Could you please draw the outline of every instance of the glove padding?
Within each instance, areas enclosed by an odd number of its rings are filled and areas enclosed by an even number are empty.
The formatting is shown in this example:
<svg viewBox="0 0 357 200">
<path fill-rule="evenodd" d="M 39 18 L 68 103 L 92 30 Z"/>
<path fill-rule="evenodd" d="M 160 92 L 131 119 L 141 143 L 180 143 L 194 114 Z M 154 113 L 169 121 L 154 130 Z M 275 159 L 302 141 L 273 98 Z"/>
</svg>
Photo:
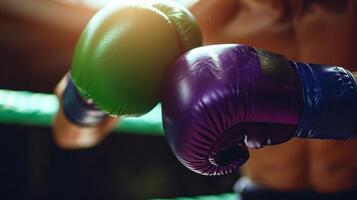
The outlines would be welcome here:
<svg viewBox="0 0 357 200">
<path fill-rule="evenodd" d="M 331 106 L 342 104 L 353 110 L 346 112 L 334 112 L 349 117 L 356 116 L 347 122 L 344 138 L 351 137 L 357 118 L 357 95 L 356 84 L 352 77 L 348 76 L 349 72 L 340 68 L 328 68 L 327 73 L 322 72 L 321 68 L 310 68 L 310 73 L 300 64 L 289 61 L 283 56 L 267 52 L 243 45 L 213 45 L 194 49 L 179 58 L 169 71 L 163 91 L 163 115 L 164 129 L 171 148 L 176 156 L 185 166 L 194 171 L 206 175 L 220 175 L 229 173 L 242 165 L 249 157 L 248 148 L 260 148 L 266 145 L 277 144 L 284 142 L 295 136 L 318 138 L 326 138 L 324 132 L 320 132 L 321 128 L 307 125 L 315 124 L 313 122 L 301 123 L 307 119 L 319 120 L 315 116 L 327 115 L 325 111 L 336 110 L 329 107 L 329 102 L 333 102 Z M 311 102 L 311 90 L 322 89 L 326 95 L 314 96 L 313 106 Z M 315 78 L 312 84 L 301 84 L 301 81 L 308 75 Z M 327 133 L 330 138 L 342 138 L 333 134 Z M 336 70 L 343 78 L 334 75 L 331 71 Z M 313 135 L 300 133 L 305 131 L 317 133 Z M 333 130 L 334 124 L 323 124 Z M 322 108 L 317 102 L 326 102 Z M 331 119 L 331 116 L 322 119 Z M 336 97 L 337 92 L 340 96 Z"/>
<path fill-rule="evenodd" d="M 85 100 L 89 99 L 94 102 L 96 108 L 112 116 L 143 115 L 159 103 L 161 88 L 168 68 L 183 53 L 195 47 L 200 46 L 202 41 L 200 29 L 193 15 L 185 8 L 179 4 L 169 0 L 153 0 L 151 1 L 141 1 L 124 3 L 120 2 L 111 3 L 99 11 L 90 21 L 82 33 L 77 43 L 73 57 L 71 72 L 73 84 L 78 91 L 77 93 Z M 77 124 L 90 125 L 86 116 L 88 112 L 83 108 L 84 113 L 67 115 L 68 119 Z M 66 104 L 66 110 L 76 110 L 77 104 Z M 95 122 L 90 124 L 97 124 L 98 120 L 89 120 Z"/>
</svg>

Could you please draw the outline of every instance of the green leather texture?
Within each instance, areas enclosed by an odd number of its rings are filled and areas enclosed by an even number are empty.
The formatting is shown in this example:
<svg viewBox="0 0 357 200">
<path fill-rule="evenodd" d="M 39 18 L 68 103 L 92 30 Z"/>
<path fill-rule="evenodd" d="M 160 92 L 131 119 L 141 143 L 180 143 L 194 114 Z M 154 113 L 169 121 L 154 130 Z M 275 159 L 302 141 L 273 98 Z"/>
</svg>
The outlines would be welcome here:
<svg viewBox="0 0 357 200">
<path fill-rule="evenodd" d="M 133 3 L 129 4 L 113 3 L 100 10 L 90 21 L 84 30 L 77 43 L 73 57 L 71 73 L 73 81 L 83 98 L 92 98 L 99 109 L 113 116 L 137 116 L 148 112 L 160 101 L 160 90 L 167 70 L 177 57 L 181 55 L 186 47 L 181 42 L 189 41 L 187 49 L 201 44 L 200 31 L 193 16 L 186 10 L 181 10 L 179 6 L 171 9 L 168 8 L 175 5 L 159 3 L 153 6 L 149 3 Z M 185 38 L 179 39 L 180 35 L 193 35 Z M 181 21 L 184 28 L 176 28 Z M 184 25 L 186 22 L 193 25 Z M 175 19 L 174 24 L 170 21 Z M 190 38 L 196 41 L 194 43 Z"/>
<path fill-rule="evenodd" d="M 154 7 L 158 9 L 162 12 L 168 17 L 170 22 L 176 31 L 176 33 L 180 42 L 181 48 L 181 54 L 192 49 L 198 47 L 202 45 L 202 34 L 198 23 L 192 13 L 184 7 L 178 4 L 173 1 L 161 0 L 152 0 L 151 3 Z"/>
</svg>

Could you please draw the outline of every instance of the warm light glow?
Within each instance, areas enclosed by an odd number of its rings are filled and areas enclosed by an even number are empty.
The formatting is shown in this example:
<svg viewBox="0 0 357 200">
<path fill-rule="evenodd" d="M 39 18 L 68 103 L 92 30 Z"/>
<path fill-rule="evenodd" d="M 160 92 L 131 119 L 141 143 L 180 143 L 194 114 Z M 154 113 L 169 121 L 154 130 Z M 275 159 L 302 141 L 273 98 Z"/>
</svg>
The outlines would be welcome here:
<svg viewBox="0 0 357 200">
<path fill-rule="evenodd" d="M 72 4 L 82 5 L 95 8 L 101 8 L 105 6 L 107 4 L 113 1 L 116 1 L 114 0 L 58 0 L 56 1 L 64 2 Z M 119 1 L 121 0 L 116 0 Z"/>
<path fill-rule="evenodd" d="M 96 8 L 101 8 L 105 6 L 107 4 L 113 1 L 119 1 L 123 2 L 125 1 L 129 2 L 134 0 L 56 0 L 58 1 L 65 2 L 73 4 L 80 4 L 91 7 Z M 185 6 L 188 7 L 192 5 L 199 0 L 174 0 L 179 3 L 180 3 Z M 169 1 L 171 0 L 167 0 Z"/>
<path fill-rule="evenodd" d="M 83 3 L 88 5 L 89 6 L 95 7 L 98 8 L 104 7 L 105 5 L 113 1 L 116 1 L 114 0 L 81 0 L 82 3 L 83 1 Z M 118 1 L 126 1 L 124 0 L 115 0 Z"/>
</svg>

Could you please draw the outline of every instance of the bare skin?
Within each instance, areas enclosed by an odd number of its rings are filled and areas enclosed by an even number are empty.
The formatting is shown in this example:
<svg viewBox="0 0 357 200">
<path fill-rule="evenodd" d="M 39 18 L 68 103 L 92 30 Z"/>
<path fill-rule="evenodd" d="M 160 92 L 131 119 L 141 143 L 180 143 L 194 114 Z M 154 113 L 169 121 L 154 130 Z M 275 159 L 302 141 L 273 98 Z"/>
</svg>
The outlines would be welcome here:
<svg viewBox="0 0 357 200">
<path fill-rule="evenodd" d="M 62 94 L 67 83 L 66 77 L 64 77 L 59 83 L 55 89 L 55 93 L 59 99 L 60 103 L 60 107 L 58 112 L 55 117 L 53 128 L 53 136 L 56 143 L 59 147 L 66 149 L 73 149 L 88 148 L 93 147 L 97 145 L 109 134 L 111 129 L 118 123 L 119 118 L 108 117 L 104 119 L 102 123 L 97 126 L 91 127 L 81 127 L 70 122 L 65 116 L 63 112 L 62 105 Z"/>
<path fill-rule="evenodd" d="M 339 1 L 335 1 L 335 5 L 325 5 L 323 1 L 311 3 L 310 5 L 303 5 L 303 1 L 297 1 L 271 0 L 267 1 L 251 0 L 205 0 L 197 3 L 191 9 L 201 25 L 205 44 L 232 43 L 245 44 L 283 54 L 293 60 L 314 63 L 336 64 L 345 67 L 351 71 L 357 71 L 357 60 L 354 54 L 357 45 L 355 38 L 357 25 L 353 19 L 354 13 L 353 2 L 349 0 L 347 7 L 341 6 Z M 243 168 L 243 173 L 251 178 L 255 183 L 275 189 L 287 191 L 291 190 L 308 189 L 326 193 L 348 190 L 357 187 L 357 139 L 346 141 L 293 139 L 286 143 L 250 151 L 250 158 Z"/>
</svg>

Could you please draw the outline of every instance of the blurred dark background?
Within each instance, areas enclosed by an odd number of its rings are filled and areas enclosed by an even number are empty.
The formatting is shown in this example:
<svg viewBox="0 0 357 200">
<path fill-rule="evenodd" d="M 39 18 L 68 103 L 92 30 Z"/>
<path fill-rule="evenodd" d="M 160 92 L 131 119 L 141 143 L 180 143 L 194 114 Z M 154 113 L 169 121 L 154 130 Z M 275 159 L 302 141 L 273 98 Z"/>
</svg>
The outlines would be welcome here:
<svg viewBox="0 0 357 200">
<path fill-rule="evenodd" d="M 71 151 L 64 151 L 56 147 L 51 138 L 50 129 L 46 128 L 0 125 L 0 131 L 2 136 L 0 152 L 0 199 L 104 199 L 147 199 L 161 197 L 169 198 L 180 196 L 192 196 L 206 194 L 215 194 L 232 191 L 232 187 L 237 177 L 233 175 L 222 177 L 206 177 L 195 174 L 184 167 L 176 160 L 168 147 L 164 138 L 156 136 L 147 136 L 128 134 L 112 134 L 100 145 L 91 149 Z"/>
<path fill-rule="evenodd" d="M 180 196 L 191 196 L 205 194 L 214 194 L 231 191 L 238 174 L 222 177 L 206 177 L 195 174 L 182 166 L 174 157 L 163 137 L 120 133 L 113 134 L 97 147 L 91 149 L 72 151 L 65 151 L 56 147 L 52 139 L 50 128 L 21 126 L 0 124 L 0 133 L 2 137 L 0 141 L 0 199 L 133 199 L 166 198 Z M 25 90 L 29 91 L 51 93 L 56 84 L 71 66 L 71 57 L 77 38 L 88 21 L 98 8 L 108 2 L 107 0 L 0 0 L 0 89 Z"/>
</svg>

